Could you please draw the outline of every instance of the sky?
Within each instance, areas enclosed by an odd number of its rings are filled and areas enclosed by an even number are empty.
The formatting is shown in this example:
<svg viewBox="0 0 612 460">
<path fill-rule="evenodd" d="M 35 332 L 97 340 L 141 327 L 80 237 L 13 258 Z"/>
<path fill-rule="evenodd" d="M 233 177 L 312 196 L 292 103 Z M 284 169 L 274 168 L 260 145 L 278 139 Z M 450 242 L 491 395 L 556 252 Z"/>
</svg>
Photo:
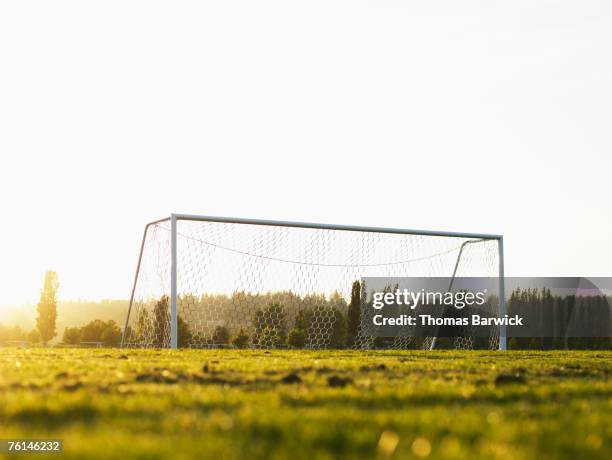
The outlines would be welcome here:
<svg viewBox="0 0 612 460">
<path fill-rule="evenodd" d="M 197 214 L 504 234 L 507 276 L 612 276 L 612 3 L 604 1 L 411 1 L 387 0 L 231 1 L 217 2 L 108 0 L 104 2 L 60 1 L 0 2 L 0 305 L 36 302 L 46 269 L 59 272 L 61 299 L 128 298 L 144 223 L 174 212 Z"/>
</svg>

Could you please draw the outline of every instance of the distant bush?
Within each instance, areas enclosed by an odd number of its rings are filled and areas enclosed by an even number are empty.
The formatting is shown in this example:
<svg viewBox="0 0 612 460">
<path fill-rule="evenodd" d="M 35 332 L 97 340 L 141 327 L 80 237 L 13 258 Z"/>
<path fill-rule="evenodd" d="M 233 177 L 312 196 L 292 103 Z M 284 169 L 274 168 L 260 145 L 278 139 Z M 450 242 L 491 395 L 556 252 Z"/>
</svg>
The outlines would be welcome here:
<svg viewBox="0 0 612 460">
<path fill-rule="evenodd" d="M 228 344 L 230 339 L 230 335 L 229 331 L 226 327 L 222 326 L 217 326 L 214 331 L 212 337 L 212 339 L 213 343 L 218 344 Z"/>
<path fill-rule="evenodd" d="M 305 345 L 314 343 L 328 347 L 335 348 L 345 348 L 347 339 L 347 323 L 346 316 L 337 308 L 324 304 L 319 304 L 312 308 L 301 310 L 296 317 L 295 329 L 303 330 Z M 321 334 L 321 323 L 325 325 L 326 333 Z"/>
<path fill-rule="evenodd" d="M 284 307 L 278 303 L 272 303 L 262 310 L 255 311 L 255 321 L 254 342 L 260 346 L 269 347 L 276 347 L 284 343 L 286 339 L 286 331 L 287 317 Z"/>
<path fill-rule="evenodd" d="M 303 348 L 305 344 L 306 336 L 303 330 L 298 328 L 294 328 L 289 332 L 287 343 L 291 346 L 295 348 Z"/>
<path fill-rule="evenodd" d="M 122 334 L 121 330 L 112 319 L 107 322 L 100 320 L 94 320 L 82 327 L 67 327 L 64 332 L 63 337 L 63 344 L 77 345 L 83 342 L 102 342 L 107 346 L 119 346 Z"/>
<path fill-rule="evenodd" d="M 272 348 L 279 347 L 283 342 L 281 334 L 279 332 L 277 327 L 272 326 L 268 326 L 264 328 L 259 337 L 258 344 L 261 346 L 268 348 Z"/>
<path fill-rule="evenodd" d="M 107 345 L 118 346 L 121 341 L 121 331 L 119 327 L 115 325 L 113 321 L 111 319 L 106 327 L 103 331 L 100 337 L 101 341 Z M 109 324 L 109 323 L 113 323 L 114 324 Z"/>
<path fill-rule="evenodd" d="M 30 344 L 34 344 L 42 342 L 41 341 L 41 337 L 39 331 L 35 328 L 34 327 L 27 335 L 27 339 Z"/>
<path fill-rule="evenodd" d="M 182 348 L 191 346 L 194 341 L 194 336 L 191 331 L 186 321 L 179 314 L 177 318 L 178 334 L 178 347 Z"/>
<path fill-rule="evenodd" d="M 78 345 L 81 341 L 81 328 L 75 327 L 66 327 L 64 331 L 63 338 L 62 340 L 64 344 L 73 345 Z"/>
<path fill-rule="evenodd" d="M 242 349 L 247 347 L 249 343 L 249 336 L 245 330 L 244 329 L 240 329 L 236 335 L 237 336 L 234 336 L 232 340 L 232 344 L 237 348 Z"/>
</svg>

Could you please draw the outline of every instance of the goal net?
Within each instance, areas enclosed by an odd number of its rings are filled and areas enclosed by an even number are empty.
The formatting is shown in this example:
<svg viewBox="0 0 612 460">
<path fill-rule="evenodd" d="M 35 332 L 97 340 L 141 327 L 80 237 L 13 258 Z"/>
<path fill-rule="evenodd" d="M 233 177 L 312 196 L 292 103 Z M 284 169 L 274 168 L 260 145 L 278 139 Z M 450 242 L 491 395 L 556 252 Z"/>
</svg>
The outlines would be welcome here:
<svg viewBox="0 0 612 460">
<path fill-rule="evenodd" d="M 355 301 L 367 295 L 361 279 L 370 277 L 499 277 L 501 269 L 498 237 L 492 236 L 363 228 L 202 217 L 175 216 L 146 225 L 122 345 L 126 347 L 169 347 L 308 348 L 312 349 L 339 348 L 371 349 L 376 348 L 500 348 L 500 332 L 492 327 L 488 338 L 473 337 L 468 329 L 455 338 L 399 337 L 382 340 L 355 321 Z M 499 302 L 489 302 L 492 316 L 499 315 Z"/>
</svg>

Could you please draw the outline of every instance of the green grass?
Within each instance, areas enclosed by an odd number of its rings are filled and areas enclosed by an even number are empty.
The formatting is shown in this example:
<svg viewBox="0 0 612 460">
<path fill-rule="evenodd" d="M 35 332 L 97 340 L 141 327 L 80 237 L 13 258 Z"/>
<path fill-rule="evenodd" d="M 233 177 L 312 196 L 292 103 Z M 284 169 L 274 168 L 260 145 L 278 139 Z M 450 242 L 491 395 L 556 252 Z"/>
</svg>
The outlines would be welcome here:
<svg viewBox="0 0 612 460">
<path fill-rule="evenodd" d="M 64 439 L 65 454 L 50 458 L 143 459 L 226 458 L 265 459 L 400 458 L 475 459 L 612 459 L 612 352 L 543 352 L 277 351 L 170 351 L 146 350 L 142 351 L 4 348 L 0 350 L 0 438 L 47 437 Z"/>
</svg>

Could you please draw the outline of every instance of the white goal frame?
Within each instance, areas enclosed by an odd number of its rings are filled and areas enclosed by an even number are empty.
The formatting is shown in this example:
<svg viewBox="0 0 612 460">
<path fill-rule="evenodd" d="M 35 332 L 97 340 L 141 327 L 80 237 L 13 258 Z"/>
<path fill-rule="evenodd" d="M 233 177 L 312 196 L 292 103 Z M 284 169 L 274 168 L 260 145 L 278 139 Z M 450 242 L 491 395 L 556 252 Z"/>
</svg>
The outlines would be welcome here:
<svg viewBox="0 0 612 460">
<path fill-rule="evenodd" d="M 503 235 L 462 232 L 453 232 L 392 228 L 328 224 L 301 222 L 254 219 L 197 215 L 173 213 L 169 216 L 146 224 L 139 254 L 125 325 L 122 336 L 121 347 L 124 348 L 125 340 L 137 285 L 147 235 L 147 231 L 150 226 L 169 221 L 171 230 L 170 241 L 171 260 L 170 291 L 170 349 L 178 349 L 177 275 L 177 224 L 179 220 L 268 226 L 306 228 L 313 229 L 396 234 L 459 238 L 470 239 L 462 245 L 456 260 L 454 272 L 452 278 L 454 279 L 465 245 L 479 241 L 488 240 L 496 240 L 498 244 L 499 317 L 503 318 L 506 313 L 504 270 Z M 502 325 L 499 332 L 499 350 L 507 350 L 507 335 L 506 326 Z"/>
</svg>

